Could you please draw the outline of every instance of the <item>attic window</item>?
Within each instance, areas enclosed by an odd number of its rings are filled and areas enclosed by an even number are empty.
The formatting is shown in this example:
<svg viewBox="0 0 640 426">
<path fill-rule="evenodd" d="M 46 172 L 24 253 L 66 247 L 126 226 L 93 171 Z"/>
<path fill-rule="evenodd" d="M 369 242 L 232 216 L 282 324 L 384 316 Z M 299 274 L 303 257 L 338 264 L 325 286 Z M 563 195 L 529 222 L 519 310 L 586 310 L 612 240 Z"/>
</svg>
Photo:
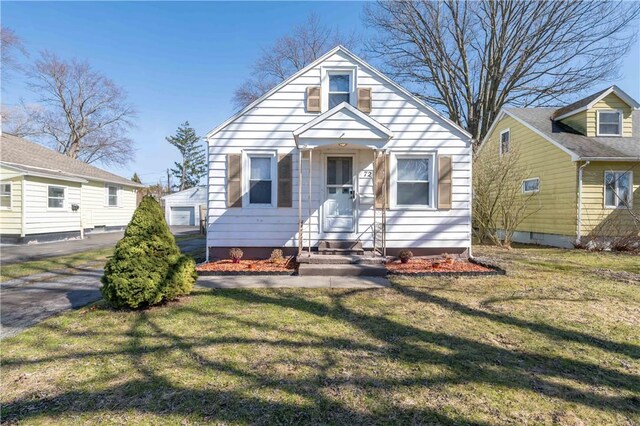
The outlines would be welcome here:
<svg viewBox="0 0 640 426">
<path fill-rule="evenodd" d="M 350 74 L 329 74 L 329 109 L 333 108 L 343 102 L 349 103 L 351 90 L 350 85 Z"/>
<path fill-rule="evenodd" d="M 622 116 L 621 112 L 617 111 L 598 111 L 597 115 L 598 123 L 598 136 L 621 136 L 622 120 Z"/>
<path fill-rule="evenodd" d="M 500 132 L 500 154 L 502 155 L 507 154 L 510 150 L 510 129 L 507 129 Z"/>
</svg>

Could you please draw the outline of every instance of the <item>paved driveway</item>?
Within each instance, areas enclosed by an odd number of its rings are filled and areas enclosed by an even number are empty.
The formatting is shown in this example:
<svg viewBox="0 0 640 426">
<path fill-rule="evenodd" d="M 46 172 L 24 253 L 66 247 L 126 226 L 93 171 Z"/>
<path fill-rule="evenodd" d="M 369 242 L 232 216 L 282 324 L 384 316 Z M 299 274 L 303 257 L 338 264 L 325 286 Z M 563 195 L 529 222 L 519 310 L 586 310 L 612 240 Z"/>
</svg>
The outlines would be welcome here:
<svg viewBox="0 0 640 426">
<path fill-rule="evenodd" d="M 52 271 L 0 283 L 0 321 L 1 325 L 0 338 L 11 336 L 51 316 L 69 309 L 75 309 L 100 299 L 101 295 L 99 290 L 101 286 L 100 279 L 103 273 L 102 265 L 92 264 L 60 271 Z M 33 245 L 28 248 L 39 248 L 52 245 L 57 250 L 55 256 L 78 252 L 79 247 L 88 250 L 87 246 L 82 244 L 87 240 Z M 204 254 L 204 237 L 197 237 L 178 241 L 181 250 L 197 258 Z M 111 234 L 95 234 L 102 236 L 110 235 L 110 238 L 100 239 L 101 247 L 108 247 L 114 245 L 118 239 L 118 235 Z M 67 243 L 75 243 L 72 248 L 67 248 Z M 36 258 L 50 257 L 45 255 Z M 182 235 L 189 232 L 183 230 Z M 28 255 L 36 256 L 33 252 Z M 76 251 L 64 251 L 72 249 Z"/>
</svg>

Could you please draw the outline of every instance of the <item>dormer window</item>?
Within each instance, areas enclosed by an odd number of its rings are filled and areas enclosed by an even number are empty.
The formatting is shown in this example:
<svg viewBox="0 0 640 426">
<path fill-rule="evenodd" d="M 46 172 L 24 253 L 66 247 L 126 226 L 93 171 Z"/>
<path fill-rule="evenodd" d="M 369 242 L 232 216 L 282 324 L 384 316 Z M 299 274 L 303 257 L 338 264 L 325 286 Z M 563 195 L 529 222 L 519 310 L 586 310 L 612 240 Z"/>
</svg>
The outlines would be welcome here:
<svg viewBox="0 0 640 426">
<path fill-rule="evenodd" d="M 622 124 L 622 115 L 620 111 L 606 110 L 601 110 L 597 112 L 597 122 L 598 136 L 621 136 Z"/>
<path fill-rule="evenodd" d="M 350 78 L 350 74 L 329 74 L 329 94 L 328 92 L 329 110 L 343 102 L 350 103 L 350 95 L 351 91 Z"/>
</svg>

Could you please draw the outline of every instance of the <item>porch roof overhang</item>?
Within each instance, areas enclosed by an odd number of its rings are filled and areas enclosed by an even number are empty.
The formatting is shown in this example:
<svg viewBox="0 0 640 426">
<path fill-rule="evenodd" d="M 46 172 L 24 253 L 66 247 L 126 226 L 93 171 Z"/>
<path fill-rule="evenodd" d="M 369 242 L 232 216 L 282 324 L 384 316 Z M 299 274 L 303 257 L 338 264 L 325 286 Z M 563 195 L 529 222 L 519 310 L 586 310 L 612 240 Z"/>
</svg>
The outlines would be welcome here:
<svg viewBox="0 0 640 426">
<path fill-rule="evenodd" d="M 318 116 L 292 132 L 297 147 L 311 149 L 323 146 L 341 144 L 355 145 L 372 149 L 380 149 L 393 137 L 393 133 L 387 128 L 366 114 L 347 103 L 344 102 Z"/>
</svg>

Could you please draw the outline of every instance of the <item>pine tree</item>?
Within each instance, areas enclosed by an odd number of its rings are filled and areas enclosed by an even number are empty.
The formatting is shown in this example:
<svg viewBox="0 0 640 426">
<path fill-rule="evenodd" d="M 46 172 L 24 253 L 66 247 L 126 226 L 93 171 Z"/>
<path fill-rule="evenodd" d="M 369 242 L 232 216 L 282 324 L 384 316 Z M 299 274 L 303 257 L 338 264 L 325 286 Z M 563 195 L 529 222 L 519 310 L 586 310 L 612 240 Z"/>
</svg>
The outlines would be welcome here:
<svg viewBox="0 0 640 426">
<path fill-rule="evenodd" d="M 128 307 L 133 309 L 152 305 L 190 293 L 196 279 L 195 263 L 192 258 L 182 255 L 165 221 L 163 212 L 157 201 L 152 196 L 145 196 L 136 210 L 125 232 L 124 236 L 116 245 L 113 256 L 106 262 L 101 291 L 106 301 L 116 308 Z"/>
<path fill-rule="evenodd" d="M 141 179 L 140 178 L 137 174 L 137 172 L 134 172 L 134 174 L 131 179 L 134 182 L 138 183 L 142 183 Z"/>
<path fill-rule="evenodd" d="M 177 148 L 182 156 L 182 162 L 175 162 L 175 168 L 171 168 L 171 173 L 179 182 L 172 186 L 179 190 L 183 190 L 197 186 L 201 178 L 205 175 L 207 170 L 206 153 L 204 147 L 200 143 L 200 137 L 197 136 L 195 130 L 190 126 L 188 120 L 180 126 L 179 126 L 175 135 L 165 138 L 168 142 Z"/>
</svg>

